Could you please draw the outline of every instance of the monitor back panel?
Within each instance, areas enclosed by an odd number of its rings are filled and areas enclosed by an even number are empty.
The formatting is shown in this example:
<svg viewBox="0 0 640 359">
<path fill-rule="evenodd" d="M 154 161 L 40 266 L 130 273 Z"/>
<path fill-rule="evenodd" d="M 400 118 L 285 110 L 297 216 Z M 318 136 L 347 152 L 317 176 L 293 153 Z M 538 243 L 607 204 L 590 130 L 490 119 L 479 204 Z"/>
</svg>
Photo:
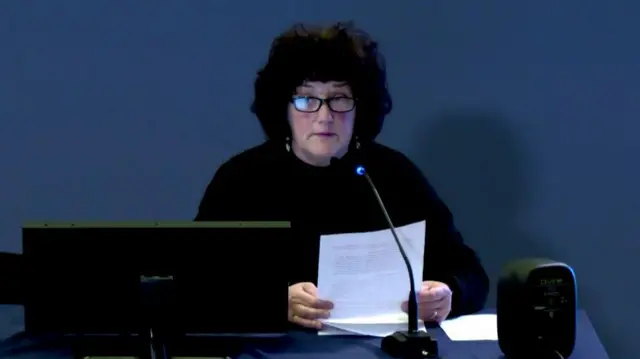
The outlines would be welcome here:
<svg viewBox="0 0 640 359">
<path fill-rule="evenodd" d="M 23 228 L 23 251 L 27 265 L 25 313 L 26 330 L 32 332 L 83 334 L 127 334 L 140 332 L 146 326 L 148 312 L 141 299 L 141 280 L 164 278 L 172 290 L 161 293 L 155 297 L 165 310 L 162 318 L 157 319 L 184 333 L 260 333 L 285 332 L 287 323 L 288 273 L 291 269 L 287 259 L 290 250 L 291 230 L 287 226 L 275 227 L 262 226 L 234 227 L 206 227 L 202 223 L 197 226 L 187 225 L 179 226 L 137 225 L 127 226 L 32 226 Z"/>
</svg>

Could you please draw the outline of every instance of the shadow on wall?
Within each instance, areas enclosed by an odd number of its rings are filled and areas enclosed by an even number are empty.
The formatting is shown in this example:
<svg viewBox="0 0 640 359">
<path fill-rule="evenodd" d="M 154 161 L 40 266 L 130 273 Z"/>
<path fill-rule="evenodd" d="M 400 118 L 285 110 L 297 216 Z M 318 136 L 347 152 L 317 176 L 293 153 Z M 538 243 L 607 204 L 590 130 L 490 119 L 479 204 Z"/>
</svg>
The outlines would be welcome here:
<svg viewBox="0 0 640 359">
<path fill-rule="evenodd" d="M 519 215 L 526 211 L 528 204 L 528 179 L 527 170 L 531 168 L 524 142 L 506 118 L 491 112 L 470 110 L 466 111 L 444 111 L 422 123 L 413 157 L 419 167 L 424 171 L 436 190 L 454 214 L 457 226 L 463 234 L 467 243 L 478 252 L 492 281 L 492 288 L 487 305 L 493 307 L 495 302 L 495 284 L 502 266 L 509 260 L 520 257 L 544 256 L 549 254 L 543 239 L 534 237 L 519 220 Z"/>
</svg>

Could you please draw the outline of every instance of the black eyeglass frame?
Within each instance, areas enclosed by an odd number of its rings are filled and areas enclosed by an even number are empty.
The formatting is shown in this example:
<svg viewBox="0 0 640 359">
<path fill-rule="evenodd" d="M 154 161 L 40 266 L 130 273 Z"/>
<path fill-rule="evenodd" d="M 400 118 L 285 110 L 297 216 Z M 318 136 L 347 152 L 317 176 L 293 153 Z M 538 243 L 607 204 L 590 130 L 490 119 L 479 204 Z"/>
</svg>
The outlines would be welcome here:
<svg viewBox="0 0 640 359">
<path fill-rule="evenodd" d="M 291 98 L 291 102 L 296 110 L 300 112 L 307 113 L 312 113 L 317 112 L 326 104 L 331 111 L 337 113 L 346 113 L 350 112 L 354 110 L 356 106 L 357 99 L 352 97 L 342 95 L 329 97 L 327 98 L 322 98 L 314 96 L 300 95 L 296 95 Z M 312 110 L 306 109 L 300 109 L 296 104 L 297 99 L 318 100 L 318 106 Z M 345 99 L 352 100 L 352 104 L 350 108 L 346 110 L 343 109 L 337 110 L 332 107 L 331 102 L 337 100 L 343 100 Z"/>
</svg>

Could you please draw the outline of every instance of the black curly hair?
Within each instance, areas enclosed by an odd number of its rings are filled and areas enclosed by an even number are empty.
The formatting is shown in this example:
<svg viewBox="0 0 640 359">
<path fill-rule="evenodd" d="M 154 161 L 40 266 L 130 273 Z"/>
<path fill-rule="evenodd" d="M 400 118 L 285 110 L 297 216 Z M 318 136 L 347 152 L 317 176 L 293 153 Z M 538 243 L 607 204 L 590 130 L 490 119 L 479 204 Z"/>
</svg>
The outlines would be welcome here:
<svg viewBox="0 0 640 359">
<path fill-rule="evenodd" d="M 271 140 L 283 140 L 292 134 L 287 119 L 287 107 L 297 87 L 307 81 L 346 81 L 351 88 L 357 102 L 357 109 L 353 135 L 361 142 L 373 141 L 382 129 L 385 117 L 389 114 L 392 108 L 392 101 L 387 87 L 386 70 L 383 57 L 378 50 L 378 44 L 365 32 L 356 28 L 352 22 L 339 22 L 327 27 L 316 27 L 299 23 L 294 25 L 275 39 L 272 43 L 267 64 L 258 71 L 254 86 L 254 98 L 251 109 L 258 119 L 267 138 Z"/>
</svg>

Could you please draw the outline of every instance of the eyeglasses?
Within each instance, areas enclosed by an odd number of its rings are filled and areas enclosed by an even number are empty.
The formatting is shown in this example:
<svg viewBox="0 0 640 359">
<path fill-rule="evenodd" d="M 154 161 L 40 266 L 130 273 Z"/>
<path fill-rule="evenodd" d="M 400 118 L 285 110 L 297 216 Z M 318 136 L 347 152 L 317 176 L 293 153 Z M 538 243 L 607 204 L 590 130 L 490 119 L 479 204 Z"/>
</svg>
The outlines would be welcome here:
<svg viewBox="0 0 640 359">
<path fill-rule="evenodd" d="M 294 106 L 298 111 L 306 113 L 311 113 L 319 111 L 322 105 L 326 103 L 330 110 L 337 113 L 344 113 L 352 111 L 355 107 L 356 102 L 353 98 L 345 96 L 338 96 L 324 99 L 312 96 L 294 96 L 291 101 Z"/>
</svg>

